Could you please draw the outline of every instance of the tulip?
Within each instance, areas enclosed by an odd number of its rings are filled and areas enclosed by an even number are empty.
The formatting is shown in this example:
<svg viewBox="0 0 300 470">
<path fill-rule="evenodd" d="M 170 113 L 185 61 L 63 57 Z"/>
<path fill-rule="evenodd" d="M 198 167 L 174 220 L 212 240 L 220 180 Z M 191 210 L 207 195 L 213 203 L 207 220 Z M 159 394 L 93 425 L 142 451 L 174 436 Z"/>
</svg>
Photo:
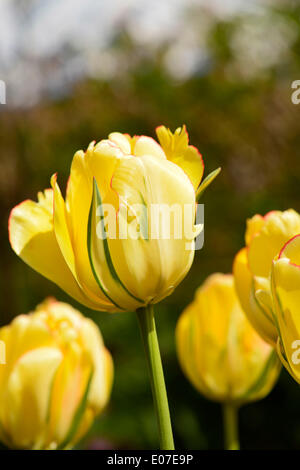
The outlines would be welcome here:
<svg viewBox="0 0 300 470">
<path fill-rule="evenodd" d="M 253 326 L 263 338 L 273 346 L 276 347 L 278 335 L 277 326 L 274 317 L 274 311 L 271 296 L 271 289 L 270 278 L 273 260 L 279 253 L 283 245 L 292 237 L 300 232 L 300 215 L 295 211 L 291 209 L 283 212 L 277 211 L 270 212 L 263 217 L 260 215 L 256 215 L 247 221 L 247 228 L 245 237 L 246 247 L 240 250 L 235 258 L 233 266 L 233 271 L 237 293 L 243 309 L 248 317 Z"/>
<path fill-rule="evenodd" d="M 179 361 L 184 372 L 196 389 L 208 399 L 222 403 L 224 410 L 225 432 L 227 439 L 227 448 L 236 449 L 238 445 L 237 420 L 236 415 L 239 406 L 265 397 L 272 389 L 278 377 L 280 370 L 280 362 L 274 349 L 259 336 L 251 325 L 241 308 L 235 291 L 233 276 L 217 273 L 208 277 L 202 286 L 197 290 L 193 301 L 184 311 L 180 317 L 176 329 L 176 342 Z"/>
<path fill-rule="evenodd" d="M 131 137 L 117 132 L 110 133 L 109 138 L 96 143 L 92 142 L 85 153 L 81 150 L 75 153 L 64 201 L 55 174 L 51 180 L 52 188 L 38 194 L 38 202 L 26 200 L 12 210 L 9 223 L 10 242 L 13 249 L 26 263 L 59 286 L 78 301 L 89 308 L 107 312 L 124 311 L 133 311 L 150 303 L 155 303 L 170 294 L 190 269 L 194 256 L 194 250 L 187 247 L 193 248 L 193 240 L 199 231 L 191 219 L 190 238 L 183 236 L 176 239 L 171 232 L 170 239 L 150 238 L 152 230 L 150 219 L 148 230 L 150 234 L 136 238 L 134 228 L 142 222 L 135 209 L 135 205 L 143 205 L 147 209 L 156 204 L 172 206 L 176 203 L 183 212 L 185 204 L 195 213 L 195 193 L 201 181 L 204 167 L 202 158 L 197 149 L 189 145 L 185 127 L 177 129 L 174 135 L 162 125 L 157 130 L 161 145 L 151 138 L 144 136 Z M 129 233 L 123 239 L 120 233 L 122 227 L 125 208 L 128 209 L 127 219 L 136 219 L 136 226 L 127 220 Z M 115 211 L 115 217 L 107 215 L 107 224 L 100 222 L 106 219 L 103 211 L 109 208 Z M 115 231 L 116 237 L 108 236 Z"/>
<path fill-rule="evenodd" d="M 72 447 L 87 431 L 95 418 L 103 409 L 109 400 L 113 375 L 113 363 L 110 353 L 105 347 L 99 330 L 95 323 L 67 304 L 48 298 L 30 314 L 17 316 L 10 325 L 0 328 L 0 340 L 5 344 L 6 354 L 6 363 L 0 366 L 0 440 L 11 448 L 34 449 L 63 449 Z"/>
<path fill-rule="evenodd" d="M 156 131 L 160 144 L 150 137 L 130 135 L 112 132 L 107 139 L 91 143 L 86 152 L 81 151 L 75 152 L 64 201 L 55 174 L 51 179 L 52 188 L 38 194 L 38 202 L 26 201 L 13 209 L 9 224 L 10 240 L 13 250 L 30 266 L 58 285 L 77 300 L 89 308 L 108 312 L 137 311 L 150 369 L 155 369 L 156 377 L 152 378 L 153 393 L 161 396 L 154 401 L 165 404 L 157 406 L 159 417 L 162 446 L 169 449 L 173 446 L 168 409 L 154 322 L 152 305 L 171 294 L 190 269 L 194 256 L 194 239 L 203 227 L 194 225 L 196 201 L 219 171 L 215 171 L 200 184 L 204 169 L 202 157 L 196 148 L 190 145 L 185 126 L 176 130 L 174 134 L 162 125 Z M 167 226 L 166 216 L 162 217 L 162 231 L 157 226 L 157 219 L 153 216 L 152 208 L 157 206 L 171 208 L 175 206 L 183 214 L 186 207 L 190 208 L 191 218 L 183 223 L 178 234 L 175 226 L 169 230 L 169 237 L 164 238 L 161 233 Z"/>
<path fill-rule="evenodd" d="M 274 309 L 274 320 L 278 331 L 277 348 L 281 361 L 293 378 L 300 384 L 300 321 L 299 316 L 300 294 L 300 233 L 287 242 L 282 248 L 279 254 L 273 261 L 272 267 L 271 284 L 272 298 Z"/>
</svg>

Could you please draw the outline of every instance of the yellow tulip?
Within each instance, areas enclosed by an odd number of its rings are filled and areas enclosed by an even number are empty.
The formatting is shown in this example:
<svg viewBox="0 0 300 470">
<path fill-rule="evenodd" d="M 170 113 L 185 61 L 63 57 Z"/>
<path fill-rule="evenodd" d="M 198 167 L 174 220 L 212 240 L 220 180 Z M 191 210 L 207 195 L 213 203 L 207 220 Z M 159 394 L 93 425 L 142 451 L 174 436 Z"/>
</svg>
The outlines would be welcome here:
<svg viewBox="0 0 300 470">
<path fill-rule="evenodd" d="M 291 209 L 283 212 L 277 211 L 270 212 L 263 217 L 260 215 L 256 215 L 247 221 L 247 228 L 245 237 L 246 247 L 239 251 L 235 258 L 233 266 L 233 271 L 237 293 L 242 306 L 250 321 L 254 327 L 265 340 L 275 347 L 277 342 L 278 334 L 271 296 L 271 292 L 270 277 L 273 259 L 277 256 L 284 244 L 292 237 L 300 232 L 300 215 L 295 211 Z"/>
<path fill-rule="evenodd" d="M 171 293 L 189 271 L 194 256 L 193 243 L 201 227 L 194 226 L 194 219 L 190 223 L 187 231 L 177 236 L 171 228 L 170 239 L 151 236 L 154 223 L 149 215 L 149 208 L 156 205 L 172 207 L 176 205 L 183 210 L 187 205 L 195 215 L 197 189 L 201 181 L 204 167 L 202 158 L 197 149 L 189 144 L 185 126 L 176 130 L 174 134 L 163 126 L 156 129 L 160 145 L 153 139 L 145 136 L 131 136 L 116 132 L 111 133 L 107 139 L 91 143 L 86 152 L 81 151 L 75 152 L 64 201 L 55 174 L 51 180 L 52 188 L 38 194 L 38 202 L 26 200 L 12 210 L 9 223 L 10 240 L 13 250 L 31 267 L 58 285 L 78 301 L 92 309 L 104 311 L 133 311 L 150 303 L 155 303 Z M 139 217 L 134 209 L 135 205 L 143 205 L 147 213 Z M 116 216 L 109 218 L 105 211 L 106 206 L 113 207 Z M 121 228 L 124 222 L 129 226 L 128 236 L 123 238 Z M 142 224 L 140 236 L 136 237 L 136 228 Z M 115 229 L 116 237 L 110 236 L 111 229 Z M 205 182 L 206 187 L 215 175 Z M 144 232 L 144 228 L 149 229 L 150 235 Z M 128 210 L 124 221 L 124 209 Z"/>
<path fill-rule="evenodd" d="M 236 406 L 262 398 L 268 394 L 273 387 L 278 377 L 280 370 L 280 364 L 275 351 L 271 346 L 261 339 L 249 322 L 241 309 L 234 287 L 233 276 L 217 273 L 210 276 L 197 291 L 194 300 L 184 311 L 180 317 L 176 329 L 176 341 L 178 357 L 182 368 L 185 374 L 199 392 L 209 399 L 224 403 L 230 403 Z"/>
<path fill-rule="evenodd" d="M 282 362 L 286 368 L 296 381 L 300 384 L 300 319 L 299 315 L 300 303 L 300 233 L 287 242 L 282 248 L 278 256 L 273 262 L 271 279 L 272 295 L 274 310 L 274 317 L 278 332 L 277 349 Z"/>
<path fill-rule="evenodd" d="M 109 398 L 113 375 L 113 365 L 111 355 L 105 347 L 98 328 L 91 320 L 84 317 L 76 310 L 67 304 L 48 299 L 32 313 L 16 317 L 11 324 L 0 329 L 0 339 L 5 345 L 6 364 L 0 365 L 0 440 L 10 447 L 28 449 L 52 449 L 72 447 L 87 431 L 96 415 L 104 408 Z"/>
</svg>

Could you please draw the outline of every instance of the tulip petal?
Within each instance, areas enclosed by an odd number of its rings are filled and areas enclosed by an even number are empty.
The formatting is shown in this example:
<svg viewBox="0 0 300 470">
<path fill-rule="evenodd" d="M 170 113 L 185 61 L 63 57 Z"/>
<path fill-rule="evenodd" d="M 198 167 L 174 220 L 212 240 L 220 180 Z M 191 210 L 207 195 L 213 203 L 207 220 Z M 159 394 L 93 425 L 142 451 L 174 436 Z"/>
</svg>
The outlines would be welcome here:
<svg viewBox="0 0 300 470">
<path fill-rule="evenodd" d="M 264 277 L 268 277 L 270 273 L 272 265 L 272 261 L 279 252 L 283 245 L 292 237 L 296 234 L 300 233 L 300 215 L 292 209 L 282 212 L 274 211 L 268 214 L 268 215 L 264 220 L 264 224 L 256 235 L 252 239 L 249 245 L 248 259 L 251 272 L 256 276 Z"/>
<path fill-rule="evenodd" d="M 62 352 L 55 348 L 39 348 L 28 352 L 21 357 L 15 365 L 10 375 L 1 400 L 2 405 L 5 410 L 5 417 L 1 420 L 4 424 L 5 429 L 9 429 L 9 437 L 13 445 L 20 448 L 32 448 L 33 444 L 37 448 L 43 448 L 46 438 L 44 425 L 47 416 L 50 398 L 51 389 L 55 375 L 62 360 Z M 34 381 L 35 387 L 31 386 Z"/>
<path fill-rule="evenodd" d="M 136 310 L 139 306 L 143 305 L 143 301 L 131 294 L 119 277 L 112 260 L 107 238 L 107 234 L 105 224 L 103 207 L 101 197 L 96 180 L 94 178 L 93 195 L 90 211 L 88 227 L 88 250 L 91 267 L 96 280 L 100 288 L 106 296 L 118 309 L 129 310 Z"/>
<path fill-rule="evenodd" d="M 64 441 L 60 445 L 57 449 L 63 449 L 74 446 L 83 434 L 87 431 L 86 427 L 82 428 L 82 433 L 79 434 L 79 428 L 81 427 L 83 418 L 86 411 L 88 397 L 93 376 L 93 372 L 91 372 L 86 384 L 85 390 L 78 406 L 76 410 L 70 427 Z"/>
<path fill-rule="evenodd" d="M 49 444 L 52 442 L 61 442 L 61 447 L 65 447 L 69 439 L 74 437 L 77 430 L 85 407 L 93 373 L 93 367 L 90 355 L 74 342 L 67 349 L 59 368 L 56 373 L 55 381 L 52 388 L 51 401 L 49 412 L 49 425 L 50 429 L 49 436 Z"/>
<path fill-rule="evenodd" d="M 278 334 L 272 318 L 266 314 L 265 310 L 263 310 L 257 300 L 256 301 L 252 275 L 248 267 L 247 248 L 242 248 L 237 254 L 234 260 L 233 271 L 235 286 L 238 296 L 241 305 L 248 318 L 252 325 L 267 342 L 274 346 L 275 346 Z"/>
<path fill-rule="evenodd" d="M 275 384 L 278 379 L 281 368 L 281 364 L 278 358 L 276 351 L 272 348 L 269 355 L 267 361 L 262 362 L 262 368 L 253 384 L 249 388 L 240 399 L 241 403 L 246 402 L 252 401 L 252 399 L 257 400 L 264 398 L 268 394 Z"/>
<path fill-rule="evenodd" d="M 257 214 L 252 217 L 248 219 L 247 218 L 246 227 L 245 238 L 245 242 L 247 246 L 249 245 L 252 239 L 259 231 L 262 227 L 265 219 L 261 215 Z"/>
<path fill-rule="evenodd" d="M 82 151 L 76 152 L 73 158 L 70 176 L 67 188 L 66 200 L 67 216 L 74 248 L 77 275 L 81 285 L 89 298 L 98 305 L 97 309 L 107 311 L 111 311 L 116 308 L 103 293 L 100 289 L 95 279 L 90 265 L 87 244 L 87 230 L 89 213 L 92 197 L 93 174 L 99 175 L 102 167 L 102 177 L 99 176 L 101 182 L 106 179 L 106 172 L 108 172 L 108 178 L 116 163 L 113 156 L 105 152 L 113 151 L 111 146 L 107 145 L 103 145 L 105 155 L 101 157 L 96 151 L 94 154 L 94 143 L 91 143 L 88 150 L 85 155 Z M 108 191 L 107 186 L 102 186 L 103 191 Z"/>
<path fill-rule="evenodd" d="M 233 287 L 233 279 L 231 275 L 226 275 L 219 273 L 215 273 L 209 277 L 197 291 L 195 297 L 194 304 L 195 326 L 195 343 L 194 347 L 195 363 L 194 367 L 198 369 L 198 374 L 202 376 L 210 393 L 211 397 L 227 400 L 229 395 L 236 393 L 237 384 L 232 383 L 235 368 L 232 364 L 230 349 L 235 348 L 233 355 L 236 357 L 242 357 L 236 349 L 236 326 L 233 317 L 237 301 Z M 222 310 L 222 315 L 218 314 Z"/>
<path fill-rule="evenodd" d="M 65 202 L 61 194 L 61 192 L 57 182 L 57 176 L 56 174 L 51 177 L 51 185 L 53 189 L 53 218 L 54 230 L 57 241 L 61 251 L 68 266 L 74 277 L 78 282 L 75 265 L 75 261 L 73 249 L 68 226 L 67 222 L 65 204 Z"/>
<path fill-rule="evenodd" d="M 76 271 L 76 262 L 73 250 L 68 224 L 66 212 L 65 203 L 56 180 L 56 175 L 54 175 L 51 180 L 54 193 L 54 229 L 56 238 L 62 253 L 74 277 L 80 286 L 80 280 Z M 106 308 L 107 304 L 109 308 L 111 307 L 106 298 L 102 299 L 98 289 L 96 297 L 87 288 L 83 287 L 83 289 L 88 297 L 89 297 L 97 303 L 97 309 Z M 81 247 L 79 251 L 83 251 Z"/>
<path fill-rule="evenodd" d="M 280 341 L 284 351 L 284 354 L 296 380 L 300 383 L 300 366 L 299 361 L 294 359 L 297 352 L 296 349 L 300 347 L 300 320 L 299 316 L 300 294 L 300 266 L 293 264 L 285 257 L 273 262 L 272 275 L 272 290 L 274 306 L 278 323 L 278 327 L 280 334 Z"/>
<path fill-rule="evenodd" d="M 120 277 L 130 291 L 139 298 L 145 299 L 145 302 L 157 302 L 160 298 L 172 293 L 177 284 L 183 279 L 190 267 L 194 256 L 193 239 L 197 234 L 193 222 L 195 211 L 195 195 L 193 187 L 189 179 L 177 165 L 167 160 L 149 156 L 123 159 L 114 174 L 112 181 L 112 188 L 119 194 L 120 206 L 128 206 L 130 215 L 134 213 L 134 206 L 145 208 L 147 215 L 148 238 L 143 236 L 144 229 L 135 239 L 133 235 L 120 240 L 109 240 L 113 262 Z M 191 221 L 187 216 L 189 233 L 187 235 L 184 225 L 184 211 L 186 207 L 191 211 Z M 146 219 L 142 210 L 142 219 L 134 220 L 131 225 Z M 153 273 L 160 273 L 160 276 L 153 276 Z"/>
<path fill-rule="evenodd" d="M 185 125 L 181 128 L 179 128 L 173 133 L 164 126 L 159 126 L 156 130 L 157 136 L 161 146 L 169 160 L 181 167 L 191 180 L 195 190 L 198 188 L 204 172 L 204 165 L 202 157 L 198 150 L 193 146 L 189 145 L 189 140 Z"/>
<path fill-rule="evenodd" d="M 205 395 L 208 398 L 212 398 L 210 390 L 205 381 L 201 373 L 199 373 L 204 363 L 203 355 L 198 356 L 196 352 L 196 346 L 199 346 L 199 341 L 197 341 L 197 335 L 199 334 L 199 330 L 196 331 L 195 325 L 197 320 L 194 311 L 193 305 L 189 305 L 179 319 L 176 328 L 176 345 L 179 361 L 183 371 L 188 379 L 191 381 L 195 388 Z"/>
<path fill-rule="evenodd" d="M 286 353 L 284 350 L 282 342 L 280 338 L 278 337 L 276 348 L 277 353 L 280 360 L 282 364 L 288 372 L 294 379 L 295 381 L 299 382 L 299 381 L 298 377 L 294 374 L 293 370 L 290 366 L 289 362 L 287 360 Z"/>
<path fill-rule="evenodd" d="M 99 308 L 85 297 L 70 270 L 61 252 L 54 233 L 53 224 L 53 190 L 45 190 L 44 196 L 39 192 L 39 203 L 29 200 L 25 201 L 14 208 L 10 214 L 9 225 L 10 242 L 13 249 L 28 265 L 60 287 L 79 302 L 91 308 Z"/>
<path fill-rule="evenodd" d="M 86 318 L 80 329 L 83 343 L 87 351 L 89 352 L 93 362 L 94 373 L 89 392 L 88 403 L 89 406 L 100 411 L 106 404 L 111 390 L 113 375 L 113 362 L 110 353 L 104 346 L 102 337 L 99 329 L 94 322 Z M 98 354 L 100 350 L 104 354 Z M 103 377 L 107 377 L 107 380 L 103 380 Z"/>
<path fill-rule="evenodd" d="M 109 134 L 109 140 L 110 140 L 118 146 L 126 155 L 130 155 L 131 153 L 131 146 L 129 138 L 125 135 L 121 133 L 117 132 L 113 132 Z"/>
<path fill-rule="evenodd" d="M 104 375 L 99 375 L 98 380 L 95 376 L 97 373 L 97 368 L 94 372 L 92 379 L 89 383 L 86 392 L 86 400 L 85 396 L 79 408 L 83 409 L 83 404 L 85 404 L 84 412 L 80 417 L 80 421 L 76 425 L 72 425 L 73 429 L 77 429 L 73 435 L 72 440 L 73 445 L 79 441 L 86 433 L 90 427 L 97 413 L 99 413 L 106 404 L 110 394 L 113 377 L 113 363 L 111 355 L 107 349 L 103 348 L 103 357 L 100 359 L 103 360 L 105 368 Z M 105 389 L 105 395 L 101 392 Z M 77 415 L 79 415 L 79 410 L 77 410 Z M 101 395 L 98 397 L 95 395 Z"/>
<path fill-rule="evenodd" d="M 0 329 L 0 340 L 4 342 L 5 346 L 6 357 L 9 358 L 9 362 L 5 364 L 5 368 L 0 366 L 0 394 L 3 385 L 9 376 L 14 365 L 18 358 L 25 354 L 30 349 L 41 347 L 51 347 L 55 345 L 54 339 L 45 324 L 39 318 L 32 318 L 28 315 L 20 315 L 12 321 L 11 326 L 7 326 Z"/>
<path fill-rule="evenodd" d="M 166 156 L 162 148 L 155 140 L 150 137 L 144 136 L 139 136 L 137 137 L 136 137 L 133 150 L 133 154 L 140 157 L 146 155 L 150 155 L 158 158 L 165 159 L 166 159 Z"/>
<path fill-rule="evenodd" d="M 289 259 L 292 264 L 300 266 L 300 234 L 297 234 L 289 240 L 288 241 L 282 248 L 279 254 L 279 258 L 285 258 Z"/>
</svg>

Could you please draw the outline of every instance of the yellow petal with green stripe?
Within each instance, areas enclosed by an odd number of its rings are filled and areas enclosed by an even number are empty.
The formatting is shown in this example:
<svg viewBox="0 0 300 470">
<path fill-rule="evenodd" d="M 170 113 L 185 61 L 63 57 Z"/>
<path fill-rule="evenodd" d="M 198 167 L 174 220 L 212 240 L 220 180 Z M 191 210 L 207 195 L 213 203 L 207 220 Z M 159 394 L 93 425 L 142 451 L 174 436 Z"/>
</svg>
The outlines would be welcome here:
<svg viewBox="0 0 300 470">
<path fill-rule="evenodd" d="M 234 260 L 233 267 L 233 271 L 235 286 L 240 303 L 249 320 L 258 333 L 268 342 L 274 346 L 276 345 L 277 337 L 278 335 L 272 316 L 267 314 L 265 310 L 261 306 L 255 296 L 256 285 L 248 266 L 247 248 L 242 248 L 237 254 Z"/>
<path fill-rule="evenodd" d="M 113 263 L 108 242 L 101 196 L 97 184 L 96 179 L 94 179 L 93 192 L 93 196 L 90 210 L 88 228 L 88 250 L 91 267 L 96 280 L 100 288 L 109 300 L 115 305 L 116 309 L 135 310 L 143 304 L 143 301 L 131 294 L 119 277 Z"/>
</svg>

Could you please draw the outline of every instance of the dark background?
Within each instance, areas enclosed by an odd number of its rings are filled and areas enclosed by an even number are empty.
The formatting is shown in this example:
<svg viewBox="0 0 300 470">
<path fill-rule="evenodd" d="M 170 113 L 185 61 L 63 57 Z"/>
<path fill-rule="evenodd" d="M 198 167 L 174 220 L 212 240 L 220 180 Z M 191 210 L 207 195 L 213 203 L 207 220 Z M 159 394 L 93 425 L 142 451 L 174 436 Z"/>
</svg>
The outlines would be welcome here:
<svg viewBox="0 0 300 470">
<path fill-rule="evenodd" d="M 12 251 L 8 243 L 7 220 L 12 207 L 26 198 L 36 199 L 37 192 L 49 186 L 50 176 L 57 170 L 61 187 L 66 183 L 73 154 L 77 149 L 86 148 L 91 140 L 104 138 L 112 131 L 155 136 L 155 126 L 163 124 L 173 129 L 186 123 L 191 143 L 199 148 L 205 163 L 205 175 L 220 165 L 222 172 L 205 194 L 202 201 L 205 205 L 205 241 L 203 249 L 197 252 L 192 269 L 173 295 L 158 305 L 156 317 L 176 443 L 180 449 L 222 449 L 221 407 L 204 399 L 183 376 L 177 361 L 174 342 L 174 330 L 179 314 L 192 298 L 194 291 L 211 272 L 230 272 L 234 255 L 244 243 L 243 239 L 246 219 L 256 213 L 293 208 L 300 211 L 300 107 L 291 102 L 291 83 L 300 78 L 300 8 L 298 2 L 266 2 L 262 11 L 236 11 L 231 15 L 216 12 L 204 2 L 198 7 L 192 2 L 186 2 L 183 30 L 173 32 L 153 47 L 138 40 L 128 30 L 125 20 L 119 22 L 105 51 L 118 59 L 113 73 L 108 78 L 103 74 L 80 73 L 71 77 L 62 73 L 58 82 L 55 78 L 71 59 L 83 55 L 68 39 L 52 54 L 41 57 L 18 51 L 14 63 L 7 65 L 0 51 L 0 62 L 7 85 L 7 105 L 0 105 L 0 322 L 5 325 L 16 315 L 30 311 L 48 295 L 69 302 L 98 323 L 115 362 L 115 379 L 111 401 L 106 411 L 97 421 L 79 448 L 104 448 L 129 449 L 156 448 L 158 439 L 147 372 L 135 314 L 129 313 L 112 315 L 92 312 L 79 305 L 53 284 L 29 268 Z M 245 406 L 240 412 L 241 447 L 247 449 L 300 449 L 300 393 L 298 385 L 283 370 L 278 384 L 267 398 L 255 404 Z M 19 41 L 37 2 L 12 2 L 19 16 Z M 26 91 L 36 87 L 18 66 L 27 65 L 33 75 L 37 73 L 42 84 L 38 95 L 26 102 Z M 107 67 L 96 54 L 90 61 L 102 71 Z M 192 43 L 188 36 L 181 46 L 182 34 L 194 32 Z M 23 94 L 20 99 L 14 89 L 21 84 Z M 194 58 L 193 67 L 185 61 L 192 53 Z M 45 30 L 45 41 L 56 32 Z M 89 27 L 83 20 L 79 35 Z M 204 40 L 201 33 L 210 24 Z M 178 53 L 171 50 L 178 44 Z M 93 47 L 97 52 L 97 39 Z"/>
</svg>

